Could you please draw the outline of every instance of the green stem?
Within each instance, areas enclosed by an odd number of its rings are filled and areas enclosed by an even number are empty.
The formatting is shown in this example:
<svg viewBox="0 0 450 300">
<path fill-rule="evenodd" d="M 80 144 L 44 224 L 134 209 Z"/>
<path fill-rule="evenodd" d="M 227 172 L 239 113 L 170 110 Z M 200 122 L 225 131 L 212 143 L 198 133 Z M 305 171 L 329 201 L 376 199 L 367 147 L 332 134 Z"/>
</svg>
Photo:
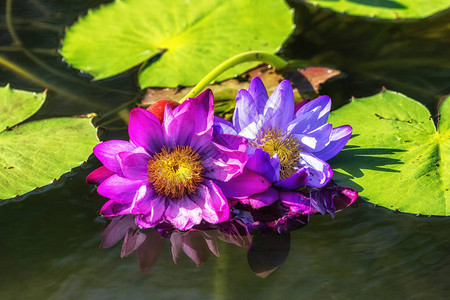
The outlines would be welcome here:
<svg viewBox="0 0 450 300">
<path fill-rule="evenodd" d="M 196 96 L 208 85 L 215 79 L 224 72 L 233 67 L 239 64 L 252 61 L 259 61 L 270 65 L 278 69 L 282 69 L 287 66 L 287 62 L 278 56 L 269 52 L 253 51 L 242 53 L 230 58 L 223 62 L 206 75 L 180 102 L 181 103 L 188 98 L 192 98 Z"/>
</svg>

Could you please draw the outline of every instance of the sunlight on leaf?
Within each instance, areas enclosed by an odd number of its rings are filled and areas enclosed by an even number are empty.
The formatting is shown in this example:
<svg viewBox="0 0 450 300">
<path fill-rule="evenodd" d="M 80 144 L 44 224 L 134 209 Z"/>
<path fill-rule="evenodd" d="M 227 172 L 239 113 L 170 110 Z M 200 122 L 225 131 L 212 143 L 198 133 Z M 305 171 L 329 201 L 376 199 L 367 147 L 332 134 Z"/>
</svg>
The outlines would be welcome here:
<svg viewBox="0 0 450 300">
<path fill-rule="evenodd" d="M 331 113 L 330 120 L 334 126 L 348 124 L 353 127 L 353 135 L 346 148 L 331 161 L 335 174 L 333 178 L 338 184 L 352 187 L 358 190 L 363 198 L 370 202 L 390 209 L 413 214 L 434 215 L 450 215 L 450 121 L 450 100 L 445 101 L 441 108 L 441 120 L 437 131 L 430 113 L 425 106 L 416 101 L 398 93 L 386 90 L 379 94 L 367 98 L 355 99 L 349 104 Z"/>
<path fill-rule="evenodd" d="M 175 87 L 179 85 L 187 86 L 196 84 L 200 79 L 221 62 L 241 52 L 255 50 L 275 52 L 293 30 L 292 12 L 283 0 L 260 0 L 257 5 L 251 0 L 232 0 L 228 1 L 210 0 L 187 1 L 183 0 L 174 0 L 167 2 L 152 0 L 126 0 L 116 1 L 88 14 L 67 30 L 61 53 L 67 62 L 75 67 L 91 74 L 96 80 L 116 75 L 144 62 L 139 75 L 139 82 L 142 88 L 150 86 L 161 87 Z M 246 63 L 230 70 L 221 76 L 222 80 L 239 74 L 257 65 L 257 63 Z M 144 63 L 153 58 L 152 62 Z"/>
</svg>

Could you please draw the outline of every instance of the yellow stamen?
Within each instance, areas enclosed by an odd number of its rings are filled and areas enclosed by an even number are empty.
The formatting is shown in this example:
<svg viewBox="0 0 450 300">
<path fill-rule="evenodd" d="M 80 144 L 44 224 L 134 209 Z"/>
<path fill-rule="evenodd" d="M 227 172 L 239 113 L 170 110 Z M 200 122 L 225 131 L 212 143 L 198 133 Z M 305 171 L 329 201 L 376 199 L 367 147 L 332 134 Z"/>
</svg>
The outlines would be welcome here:
<svg viewBox="0 0 450 300">
<path fill-rule="evenodd" d="M 157 194 L 174 198 L 180 198 L 187 194 L 191 194 L 195 192 L 198 186 L 203 180 L 202 173 L 204 169 L 201 163 L 201 157 L 194 149 L 189 146 L 176 146 L 169 149 L 165 147 L 150 160 L 148 164 L 147 171 L 149 176 L 149 180 L 152 184 Z"/>
<path fill-rule="evenodd" d="M 260 132 L 256 139 L 250 142 L 251 146 L 262 149 L 272 157 L 277 153 L 280 163 L 280 178 L 283 179 L 287 178 L 293 174 L 298 169 L 300 154 L 300 148 L 298 140 L 294 137 L 280 130 L 276 130 L 276 128 L 272 128 Z"/>
</svg>

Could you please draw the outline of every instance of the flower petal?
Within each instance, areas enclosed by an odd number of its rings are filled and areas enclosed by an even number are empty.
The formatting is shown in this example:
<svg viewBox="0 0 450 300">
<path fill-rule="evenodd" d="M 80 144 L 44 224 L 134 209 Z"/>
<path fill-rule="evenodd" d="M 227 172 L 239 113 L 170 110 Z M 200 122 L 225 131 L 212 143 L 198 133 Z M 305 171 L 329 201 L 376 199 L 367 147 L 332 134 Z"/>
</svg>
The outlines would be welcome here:
<svg viewBox="0 0 450 300">
<path fill-rule="evenodd" d="M 315 209 L 311 206 L 311 202 L 309 198 L 297 192 L 287 191 L 282 191 L 284 192 L 280 192 L 280 197 L 283 204 L 284 205 L 289 208 L 292 212 L 307 215 L 309 215 L 317 213 L 317 210 Z"/>
<path fill-rule="evenodd" d="M 265 126 L 269 126 L 273 128 L 284 128 L 294 117 L 294 107 L 295 107 L 293 91 L 291 84 L 288 80 L 285 80 L 280 83 L 272 94 L 269 98 L 264 108 Z M 269 109 L 273 109 L 273 113 L 269 116 L 267 113 Z"/>
<path fill-rule="evenodd" d="M 236 131 L 240 131 L 258 118 L 258 114 L 255 101 L 248 91 L 244 89 L 238 91 L 236 98 L 236 105 L 235 110 L 233 116 L 233 124 Z"/>
<path fill-rule="evenodd" d="M 300 165 L 306 167 L 309 173 L 308 184 L 311 187 L 316 188 L 320 188 L 324 186 L 331 178 L 333 174 L 333 172 L 329 164 L 317 158 L 313 155 L 309 153 L 305 152 L 301 152 L 300 155 L 300 162 L 299 160 Z"/>
<path fill-rule="evenodd" d="M 321 124 L 325 124 L 328 118 L 328 116 L 331 106 L 331 100 L 328 96 L 324 95 L 317 98 L 306 103 L 298 109 L 295 115 L 298 117 L 307 113 L 307 112 L 314 111 L 316 116 L 317 121 Z"/>
<path fill-rule="evenodd" d="M 267 179 L 258 174 L 245 168 L 242 174 L 232 179 L 227 182 L 215 181 L 216 185 L 218 185 L 226 197 L 247 197 L 254 194 L 261 193 L 267 190 L 271 186 L 271 182 Z"/>
<path fill-rule="evenodd" d="M 327 144 L 329 144 L 331 132 L 332 132 L 332 125 L 329 123 L 327 123 L 315 129 L 304 134 L 294 134 L 293 136 L 300 142 L 300 146 L 303 151 L 312 152 L 319 151 L 325 148 Z"/>
<path fill-rule="evenodd" d="M 202 218 L 206 221 L 212 224 L 216 224 L 228 220 L 229 216 L 229 207 L 228 202 L 226 198 L 220 188 L 210 180 L 205 180 L 198 188 L 197 193 L 193 195 L 190 195 L 191 200 L 197 204 L 202 210 Z"/>
<path fill-rule="evenodd" d="M 174 226 L 180 230 L 187 230 L 200 223 L 202 219 L 202 209 L 196 204 L 187 196 L 182 197 L 184 198 L 176 199 L 170 199 L 168 206 L 165 212 L 165 216 Z"/>
<path fill-rule="evenodd" d="M 146 182 L 141 180 L 133 180 L 116 175 L 113 175 L 107 179 L 98 187 L 97 192 L 104 197 L 112 199 L 119 203 L 131 203 L 137 192 Z"/>
<path fill-rule="evenodd" d="M 211 156 L 203 160 L 204 172 L 204 177 L 207 178 L 223 181 L 228 181 L 242 173 L 248 158 L 245 152 L 247 148 L 247 141 L 244 137 L 222 134 L 217 136 L 216 136 L 211 144 L 207 154 L 204 151 L 203 156 Z"/>
<path fill-rule="evenodd" d="M 247 163 L 245 167 L 250 170 L 266 178 L 270 181 L 273 182 L 277 181 L 277 174 L 274 168 L 271 163 L 271 159 L 269 154 L 258 148 L 252 155 L 250 155 Z"/>
<path fill-rule="evenodd" d="M 150 184 L 146 185 L 143 185 L 139 191 L 139 194 L 135 198 L 131 212 L 132 214 L 141 215 L 145 215 L 146 220 L 151 223 L 159 223 L 160 219 L 164 212 L 165 208 L 165 197 L 158 195 Z"/>
<path fill-rule="evenodd" d="M 214 117 L 214 121 L 213 130 L 214 128 L 213 135 L 215 136 L 219 134 L 228 134 L 237 135 L 237 133 L 232 124 L 232 123 L 222 118 L 215 116 Z"/>
<path fill-rule="evenodd" d="M 194 116 L 190 110 L 191 106 L 192 106 L 190 102 L 186 101 L 175 109 L 173 113 L 169 106 L 165 111 L 165 115 L 163 124 L 164 132 L 164 146 L 169 147 L 180 145 L 188 145 L 193 134 L 194 124 Z M 175 114 L 175 110 L 177 110 L 177 114 Z"/>
<path fill-rule="evenodd" d="M 289 177 L 274 183 L 274 187 L 275 186 L 282 189 L 293 190 L 298 189 L 305 186 L 308 183 L 309 173 L 307 168 L 303 168 L 293 174 Z"/>
<path fill-rule="evenodd" d="M 108 169 L 104 166 L 101 166 L 93 171 L 86 177 L 86 181 L 91 184 L 100 184 L 105 180 L 116 173 Z"/>
<path fill-rule="evenodd" d="M 105 217 L 115 217 L 117 216 L 130 214 L 132 203 L 128 203 L 124 204 L 118 203 L 113 200 L 108 200 L 102 207 L 100 211 L 100 214 Z"/>
<path fill-rule="evenodd" d="M 257 209 L 262 208 L 260 207 L 268 206 L 272 204 L 279 199 L 279 195 L 277 190 L 276 189 L 271 187 L 271 188 L 262 193 L 252 195 L 247 198 L 248 203 L 252 208 Z"/>
<path fill-rule="evenodd" d="M 183 111 L 188 111 L 193 118 L 192 124 L 193 126 L 193 133 L 200 135 L 205 134 L 212 134 L 212 130 L 214 115 L 213 107 L 214 101 L 213 94 L 211 90 L 207 89 L 195 98 L 189 98 L 173 110 L 175 116 L 177 116 Z"/>
<path fill-rule="evenodd" d="M 148 176 L 147 171 L 148 167 L 148 163 L 151 158 L 148 154 L 144 153 L 134 153 L 130 154 L 126 153 L 125 155 L 119 154 L 121 159 L 123 172 L 124 176 L 130 179 L 137 180 L 148 180 Z"/>
<path fill-rule="evenodd" d="M 143 147 L 148 153 L 153 154 L 157 152 L 162 148 L 163 144 L 163 134 L 161 125 L 157 117 L 150 112 L 144 109 L 139 108 L 135 108 L 130 112 L 129 129 L 129 135 L 131 142 L 137 146 Z"/>
<path fill-rule="evenodd" d="M 342 149 L 346 144 L 350 138 L 352 133 L 352 127 L 348 125 L 344 125 L 333 129 L 330 136 L 330 142 L 325 148 L 320 151 L 314 153 L 315 156 L 325 161 L 329 160 L 342 150 Z"/>
<path fill-rule="evenodd" d="M 256 105 L 256 110 L 258 114 L 263 114 L 265 105 L 266 105 L 268 98 L 269 98 L 265 87 L 263 83 L 259 77 L 254 77 L 251 81 L 249 85 L 248 91 L 252 98 L 253 98 Z"/>
<path fill-rule="evenodd" d="M 113 172 L 117 173 L 122 174 L 121 166 L 117 159 L 116 154 L 123 152 L 129 152 L 133 151 L 136 147 L 128 141 L 116 140 L 111 140 L 98 144 L 93 148 L 93 152 L 98 159 L 102 162 L 105 167 Z"/>
</svg>

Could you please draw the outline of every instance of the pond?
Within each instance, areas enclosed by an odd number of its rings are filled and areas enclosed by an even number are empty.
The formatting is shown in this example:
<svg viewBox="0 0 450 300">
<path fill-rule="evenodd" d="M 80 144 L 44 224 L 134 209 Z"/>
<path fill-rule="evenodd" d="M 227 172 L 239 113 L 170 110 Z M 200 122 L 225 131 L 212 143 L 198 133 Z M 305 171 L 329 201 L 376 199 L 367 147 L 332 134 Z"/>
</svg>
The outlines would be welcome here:
<svg viewBox="0 0 450 300">
<path fill-rule="evenodd" d="M 307 226 L 290 233 L 290 254 L 278 270 L 266 278 L 258 278 L 247 263 L 247 250 L 219 241 L 220 258 L 210 255 L 206 263 L 198 267 L 184 255 L 178 265 L 173 263 L 170 247 L 168 242 L 152 270 L 146 275 L 140 274 L 135 253 L 120 259 L 120 243 L 109 249 L 99 249 L 101 234 L 108 222 L 98 214 L 105 201 L 84 178 L 101 163 L 92 156 L 87 163 L 66 175 L 52 188 L 28 195 L 25 199 L 6 201 L 0 208 L 0 299 L 288 299 L 296 298 L 303 299 L 446 299 L 450 290 L 450 219 L 446 217 L 431 217 L 400 213 L 360 200 L 357 208 L 350 208 L 338 213 L 333 220 L 330 216 L 312 215 Z M 281 56 L 310 61 L 312 65 L 332 67 L 343 73 L 321 85 L 320 94 L 328 94 L 333 100 L 333 110 L 345 104 L 352 97 L 366 97 L 379 92 L 383 87 L 400 92 L 425 104 L 432 113 L 436 115 L 439 101 L 450 92 L 450 51 L 450 10 L 422 20 L 394 22 L 355 17 L 308 5 L 300 1 L 288 1 L 295 10 L 296 30 L 281 49 Z M 140 92 L 136 80 L 136 68 L 110 79 L 92 83 L 89 76 L 67 66 L 56 51 L 64 34 L 64 26 L 69 26 L 89 9 L 111 1 L 44 0 L 6 1 L 12 5 L 12 19 L 17 33 L 26 49 L 33 49 L 36 59 L 31 58 L 13 41 L 6 25 L 8 19 L 0 16 L 0 55 L 20 68 L 0 66 L 0 86 L 10 83 L 13 88 L 40 92 L 45 88 L 27 74 L 34 76 L 50 84 L 46 103 L 34 118 L 40 119 L 58 116 L 79 115 L 95 112 L 101 114 L 133 100 Z M 101 140 L 127 139 L 126 123 L 119 119 L 98 130 Z M 88 102 L 71 100 L 60 90 L 77 95 Z M 47 69 L 39 62 L 45 62 L 53 71 Z M 3 3 L 2 13 L 8 9 Z"/>
</svg>

